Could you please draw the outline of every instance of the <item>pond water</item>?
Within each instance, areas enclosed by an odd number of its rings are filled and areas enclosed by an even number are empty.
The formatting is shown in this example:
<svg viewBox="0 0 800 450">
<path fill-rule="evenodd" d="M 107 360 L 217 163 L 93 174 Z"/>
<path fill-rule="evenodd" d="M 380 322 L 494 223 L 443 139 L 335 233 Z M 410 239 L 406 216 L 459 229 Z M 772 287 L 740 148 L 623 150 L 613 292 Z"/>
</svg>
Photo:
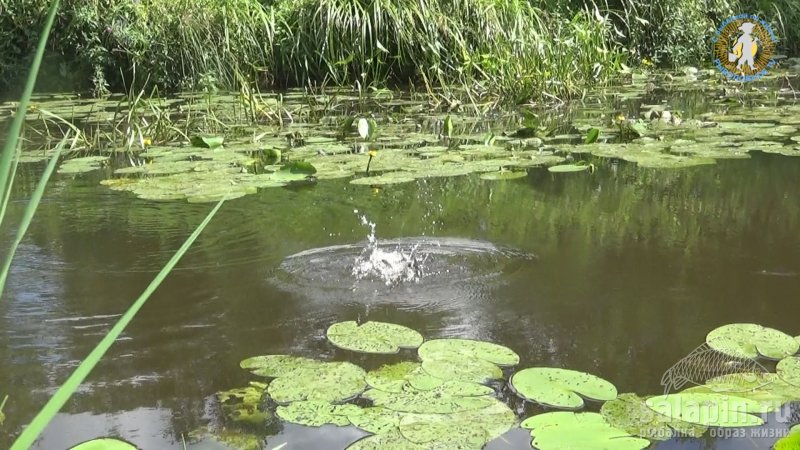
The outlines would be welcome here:
<svg viewBox="0 0 800 450">
<path fill-rule="evenodd" d="M 287 353 L 331 360 L 350 360 L 368 369 L 399 358 L 355 356 L 328 344 L 324 332 L 334 321 L 377 320 L 410 326 L 427 338 L 466 337 L 499 343 L 515 350 L 522 358 L 518 367 L 549 366 L 585 371 L 612 381 L 622 393 L 660 394 L 662 373 L 700 344 L 711 329 L 728 323 L 752 322 L 800 335 L 800 187 L 800 158 L 753 152 L 750 159 L 719 160 L 716 164 L 662 171 L 612 159 L 589 157 L 596 171 L 558 174 L 532 167 L 525 178 L 500 182 L 484 180 L 475 175 L 428 178 L 376 188 L 350 184 L 347 179 L 321 180 L 312 187 L 270 188 L 228 202 L 49 427 L 35 449 L 59 450 L 100 435 L 118 435 L 145 449 L 182 449 L 182 438 L 214 418 L 213 393 L 247 384 L 251 377 L 238 362 L 252 355 Z M 25 424 L 142 291 L 210 209 L 212 205 L 145 200 L 98 185 L 109 174 L 93 172 L 80 176 L 56 175 L 19 250 L 0 309 L 0 393 L 10 393 L 0 447 L 10 446 L 12 433 Z M 343 448 L 367 434 L 353 427 L 306 427 L 282 423 L 267 440 L 266 449 L 288 442 L 288 449 Z M 370 226 L 374 222 L 376 243 L 389 252 L 398 247 L 419 257 L 417 271 L 383 281 L 353 272 L 354 263 L 369 244 Z M 676 439 L 652 445 L 659 450 L 767 448 L 776 437 L 716 439 L 708 435 L 700 439 Z M 42 167 L 23 164 L 9 212 L 9 223 L 16 223 Z M 528 430 L 515 429 L 489 444 L 490 449 L 530 449 Z M 217 448 L 209 443 L 186 441 L 188 448 Z M 1 242 L 10 242 L 12 230 L 7 228 Z"/>
</svg>

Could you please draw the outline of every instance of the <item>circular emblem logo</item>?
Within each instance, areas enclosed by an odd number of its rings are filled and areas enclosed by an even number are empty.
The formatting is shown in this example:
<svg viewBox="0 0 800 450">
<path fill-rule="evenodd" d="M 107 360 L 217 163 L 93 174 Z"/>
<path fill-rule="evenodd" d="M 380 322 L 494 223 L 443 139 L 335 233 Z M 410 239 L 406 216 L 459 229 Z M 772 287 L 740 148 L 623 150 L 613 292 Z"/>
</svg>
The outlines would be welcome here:
<svg viewBox="0 0 800 450">
<path fill-rule="evenodd" d="M 768 69 L 776 63 L 773 59 L 777 38 L 769 24 L 755 15 L 742 14 L 726 19 L 718 29 L 714 41 L 715 64 L 724 75 L 735 81 L 753 81 L 766 75 Z"/>
</svg>

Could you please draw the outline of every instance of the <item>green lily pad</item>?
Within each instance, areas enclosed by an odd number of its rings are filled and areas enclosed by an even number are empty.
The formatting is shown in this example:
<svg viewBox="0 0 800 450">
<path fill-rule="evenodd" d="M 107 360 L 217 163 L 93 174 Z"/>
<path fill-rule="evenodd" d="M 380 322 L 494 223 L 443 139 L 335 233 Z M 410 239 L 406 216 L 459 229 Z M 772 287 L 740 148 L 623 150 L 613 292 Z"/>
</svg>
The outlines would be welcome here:
<svg viewBox="0 0 800 450">
<path fill-rule="evenodd" d="M 582 396 L 594 400 L 613 400 L 617 395 L 617 390 L 614 385 L 603 379 L 590 374 L 571 370 L 555 368 L 528 368 L 514 374 L 510 381 L 512 387 L 522 398 L 548 406 L 571 409 L 577 409 L 583 407 L 584 403 Z"/>
<path fill-rule="evenodd" d="M 710 332 L 706 338 L 707 344 L 714 349 L 721 352 L 734 357 L 755 358 L 759 356 L 775 359 L 780 359 L 793 355 L 797 352 L 800 345 L 794 338 L 780 331 L 755 324 L 745 323 L 736 323 L 722 326 Z"/>
<path fill-rule="evenodd" d="M 776 366 L 777 373 L 784 381 L 792 385 L 800 387 L 800 357 L 788 357 L 781 360 Z"/>
<path fill-rule="evenodd" d="M 193 147 L 207 148 L 212 149 L 217 148 L 222 146 L 224 141 L 224 137 L 218 136 L 193 136 L 190 140 Z"/>
<path fill-rule="evenodd" d="M 405 183 L 414 181 L 415 177 L 411 173 L 405 172 L 392 172 L 377 176 L 356 178 L 350 181 L 350 184 L 359 185 L 381 185 Z"/>
<path fill-rule="evenodd" d="M 400 432 L 398 428 L 389 432 L 366 437 L 359 440 L 347 447 L 347 450 L 429 450 L 428 446 L 419 445 L 407 440 Z"/>
<path fill-rule="evenodd" d="M 712 393 L 692 393 L 671 394 L 653 397 L 646 400 L 647 406 L 655 411 L 668 417 L 690 423 L 707 426 L 722 427 L 734 427 L 757 426 L 764 424 L 764 419 L 749 413 L 762 413 L 770 411 L 757 401 L 726 394 Z"/>
<path fill-rule="evenodd" d="M 757 402 L 766 410 L 778 410 L 783 404 L 793 401 L 800 400 L 800 387 L 787 383 L 780 375 L 773 373 L 736 373 L 721 376 L 710 379 L 704 385 L 692 387 L 681 392 L 689 394 L 698 393 L 707 393 L 733 395 Z"/>
<path fill-rule="evenodd" d="M 387 408 L 379 407 L 362 408 L 360 411 L 351 413 L 348 418 L 353 425 L 368 432 L 375 434 L 379 434 L 388 433 L 398 428 L 401 419 L 405 413 L 398 412 Z"/>
<path fill-rule="evenodd" d="M 297 401 L 310 400 L 329 402 L 340 402 L 353 398 L 362 392 L 366 387 L 364 370 L 348 362 L 326 362 L 315 366 L 298 368 L 274 380 L 268 387 L 267 392 L 274 401 L 281 404 Z"/>
<path fill-rule="evenodd" d="M 581 413 L 565 412 L 551 412 L 531 417 L 522 422 L 520 426 L 531 430 L 532 446 L 540 450 L 569 450 L 573 449 L 590 450 L 641 450 L 650 446 L 650 441 L 633 436 L 621 429 L 616 428 L 609 424 L 601 414 L 588 412 Z"/>
<path fill-rule="evenodd" d="M 800 425 L 794 425 L 790 430 L 788 434 L 780 439 L 773 445 L 772 450 L 796 450 L 800 449 Z"/>
<path fill-rule="evenodd" d="M 587 171 L 590 167 L 587 165 L 563 164 L 564 165 L 559 165 L 548 167 L 548 172 L 560 173 Z"/>
<path fill-rule="evenodd" d="M 128 442 L 113 438 L 105 437 L 94 439 L 78 444 L 75 446 L 70 448 L 70 450 L 136 450 L 139 448 Z"/>
<path fill-rule="evenodd" d="M 102 168 L 103 164 L 108 162 L 109 158 L 105 156 L 91 156 L 87 157 L 83 157 L 71 159 L 64 162 L 58 170 L 59 173 L 68 174 L 74 174 L 88 172 Z"/>
<path fill-rule="evenodd" d="M 367 373 L 365 380 L 369 386 L 388 392 L 401 392 L 410 386 L 411 388 L 419 390 L 429 390 L 441 386 L 445 380 L 433 376 L 423 371 L 420 363 L 414 362 L 400 362 L 395 364 L 388 364 L 380 367 Z"/>
<path fill-rule="evenodd" d="M 447 388 L 440 387 L 425 391 L 410 389 L 400 393 L 387 392 L 375 389 L 370 389 L 364 392 L 363 397 L 372 400 L 375 406 L 380 406 L 397 412 L 428 414 L 446 414 L 484 408 L 491 405 L 493 398 L 485 395 L 467 396 L 457 396 L 447 390 Z"/>
<path fill-rule="evenodd" d="M 668 440 L 677 435 L 699 438 L 706 432 L 707 427 L 700 425 L 692 424 L 678 420 L 657 413 L 645 405 L 645 399 L 631 393 L 620 394 L 616 399 L 604 403 L 600 412 L 609 424 L 630 434 L 652 440 Z"/>
<path fill-rule="evenodd" d="M 307 162 L 303 161 L 294 161 L 282 167 L 281 171 L 288 171 L 293 174 L 313 174 L 317 171 L 315 167 L 311 164 Z"/>
<path fill-rule="evenodd" d="M 326 402 L 316 401 L 298 401 L 285 406 L 278 406 L 276 410 L 276 415 L 285 421 L 301 425 L 317 427 L 327 424 L 331 424 L 339 426 L 346 426 L 351 424 L 349 416 L 356 416 L 361 413 L 361 408 L 353 404 L 335 405 Z"/>
<path fill-rule="evenodd" d="M 528 176 L 527 172 L 519 171 L 521 172 L 507 171 L 500 171 L 496 172 L 483 173 L 479 177 L 484 180 L 496 181 L 511 180 L 515 179 L 524 178 Z"/>
<path fill-rule="evenodd" d="M 451 356 L 441 355 L 434 358 L 427 358 L 423 360 L 422 367 L 424 371 L 434 377 L 447 380 L 456 380 L 468 382 L 483 383 L 491 380 L 503 378 L 503 372 L 501 368 L 495 364 L 482 359 L 464 357 L 459 355 L 451 354 Z"/>
<path fill-rule="evenodd" d="M 223 416 L 226 420 L 239 423 L 246 423 L 256 425 L 264 424 L 267 419 L 271 417 L 270 413 L 261 409 L 261 400 L 265 391 L 262 387 L 249 386 L 242 388 L 237 388 L 225 391 L 218 392 L 216 395 L 219 401 Z"/>
<path fill-rule="evenodd" d="M 418 350 L 418 354 L 423 361 L 437 359 L 453 357 L 461 357 L 465 359 L 481 359 L 490 362 L 499 366 L 512 366 L 519 363 L 519 356 L 509 348 L 493 343 L 468 339 L 454 338 L 449 339 L 439 339 L 427 341 L 420 346 Z"/>
<path fill-rule="evenodd" d="M 404 415 L 400 421 L 399 428 L 402 435 L 410 441 L 419 444 L 426 444 L 435 448 L 471 448 L 478 449 L 483 448 L 486 443 L 500 436 L 510 429 L 516 421 L 516 416 L 508 406 L 501 402 L 493 399 L 492 404 L 484 408 L 449 414 L 412 414 Z"/>
<path fill-rule="evenodd" d="M 592 127 L 594 128 L 590 128 L 588 132 L 584 141 L 584 144 L 591 144 L 595 142 L 598 138 L 600 134 L 600 130 L 597 128 Z"/>
<path fill-rule="evenodd" d="M 246 370 L 249 370 L 256 375 L 271 378 L 283 376 L 299 368 L 312 368 L 324 363 L 320 361 L 303 357 L 287 355 L 265 355 L 261 356 L 256 356 L 245 359 L 240 362 L 240 367 Z"/>
<path fill-rule="evenodd" d="M 405 326 L 389 323 L 370 321 L 360 325 L 353 321 L 334 323 L 328 329 L 326 334 L 329 341 L 338 347 L 349 350 L 365 353 L 390 354 L 397 353 L 400 348 L 417 348 L 424 342 L 421 334 Z"/>
</svg>

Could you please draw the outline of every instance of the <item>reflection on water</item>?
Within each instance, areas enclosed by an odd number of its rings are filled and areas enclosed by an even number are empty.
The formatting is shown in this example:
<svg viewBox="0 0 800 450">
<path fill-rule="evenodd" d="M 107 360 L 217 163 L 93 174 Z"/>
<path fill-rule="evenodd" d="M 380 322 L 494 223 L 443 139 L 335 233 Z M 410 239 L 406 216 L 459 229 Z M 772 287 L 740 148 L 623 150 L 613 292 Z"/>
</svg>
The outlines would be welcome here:
<svg viewBox="0 0 800 450">
<path fill-rule="evenodd" d="M 544 170 L 532 170 L 526 179 L 497 183 L 470 177 L 428 180 L 385 188 L 376 195 L 370 189 L 333 180 L 303 191 L 274 189 L 227 203 L 172 274 L 157 291 L 48 430 L 36 448 L 54 450 L 106 433 L 119 434 L 147 449 L 182 449 L 181 436 L 205 424 L 211 414 L 207 400 L 214 392 L 245 384 L 249 376 L 237 367 L 240 359 L 257 354 L 289 353 L 326 358 L 344 357 L 323 339 L 326 327 L 338 320 L 384 320 L 413 327 L 427 337 L 460 336 L 491 340 L 511 347 L 521 355 L 521 366 L 556 366 L 591 372 L 614 382 L 622 392 L 659 393 L 662 372 L 702 342 L 708 331 L 723 323 L 753 321 L 799 335 L 797 295 L 800 286 L 800 204 L 797 187 L 798 159 L 754 154 L 754 159 L 674 171 L 655 171 L 598 159 L 598 172 L 555 176 Z M 19 254 L 0 308 L 0 393 L 9 392 L 8 418 L 0 436 L 0 448 L 7 448 L 13 437 L 122 313 L 210 209 L 210 205 L 147 202 L 108 192 L 91 175 L 74 180 L 60 177 L 50 189 Z M 358 279 L 351 272 L 369 241 L 354 209 L 376 224 L 375 249 L 416 256 L 424 275 L 412 281 L 387 284 L 381 276 Z M 290 448 L 342 448 L 362 435 L 352 428 L 313 430 L 287 424 L 268 444 L 294 443 Z M 742 439 L 667 441 L 655 449 L 742 449 Z M 514 429 L 490 449 L 520 448 L 529 441 L 528 433 Z M 22 201 L 10 205 L 11 224 L 21 215 Z M 7 248 L 12 230 L 4 231 L 0 247 Z M 30 190 L 20 186 L 19 198 Z"/>
</svg>

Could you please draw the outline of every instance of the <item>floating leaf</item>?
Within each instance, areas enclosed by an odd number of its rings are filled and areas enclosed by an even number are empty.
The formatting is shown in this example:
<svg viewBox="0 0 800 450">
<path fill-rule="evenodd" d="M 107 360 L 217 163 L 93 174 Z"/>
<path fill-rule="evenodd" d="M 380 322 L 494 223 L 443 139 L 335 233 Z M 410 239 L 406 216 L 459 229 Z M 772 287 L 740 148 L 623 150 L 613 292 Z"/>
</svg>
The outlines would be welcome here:
<svg viewBox="0 0 800 450">
<path fill-rule="evenodd" d="M 90 156 L 86 157 L 76 158 L 65 161 L 58 170 L 59 173 L 68 174 L 72 174 L 88 172 L 102 168 L 103 164 L 108 162 L 109 158 L 104 156 Z"/>
<path fill-rule="evenodd" d="M 404 414 L 387 408 L 379 407 L 368 407 L 352 413 L 347 417 L 353 425 L 366 431 L 375 434 L 387 433 L 397 429 Z"/>
<path fill-rule="evenodd" d="M 225 419 L 235 422 L 257 425 L 263 424 L 267 419 L 271 417 L 270 413 L 261 409 L 261 400 L 265 391 L 262 387 L 249 386 L 242 388 L 238 388 L 219 392 L 216 394 Z"/>
<path fill-rule="evenodd" d="M 719 427 L 735 427 L 756 426 L 764 424 L 764 419 L 748 413 L 761 413 L 770 411 L 759 402 L 727 394 L 709 393 L 691 393 L 671 394 L 653 397 L 646 400 L 647 406 L 657 412 L 671 418 L 699 425 Z"/>
<path fill-rule="evenodd" d="M 781 360 L 776 366 L 777 373 L 784 381 L 792 385 L 800 387 L 800 357 L 789 357 Z"/>
<path fill-rule="evenodd" d="M 328 402 L 338 402 L 350 399 L 361 393 L 367 387 L 364 379 L 365 373 L 363 369 L 348 362 L 326 362 L 315 366 L 299 368 L 275 379 L 269 386 L 267 391 L 274 401 L 280 404 L 296 401 L 309 400 Z"/>
<path fill-rule="evenodd" d="M 481 179 L 494 181 L 509 180 L 518 179 L 527 177 L 527 172 L 522 171 L 518 172 L 510 171 L 503 170 L 503 171 L 484 173 L 480 175 Z"/>
<path fill-rule="evenodd" d="M 600 130 L 597 128 L 592 127 L 594 128 L 590 128 L 588 132 L 584 141 L 584 144 L 590 144 L 596 142 L 600 134 Z"/>
<path fill-rule="evenodd" d="M 399 430 L 393 430 L 393 431 L 366 437 L 359 440 L 347 447 L 347 450 L 429 450 L 429 447 L 416 444 L 408 440 L 401 434 Z"/>
<path fill-rule="evenodd" d="M 445 137 L 450 138 L 452 137 L 453 133 L 453 122 L 451 116 L 449 116 L 449 115 L 445 117 L 443 124 L 443 133 Z"/>
<path fill-rule="evenodd" d="M 288 171 L 294 174 L 313 174 L 317 171 L 315 167 L 311 164 L 307 162 L 303 161 L 294 161 L 284 166 L 281 170 L 284 171 Z"/>
<path fill-rule="evenodd" d="M 190 141 L 192 146 L 195 147 L 208 148 L 213 149 L 222 146 L 224 141 L 224 137 L 218 136 L 193 136 Z"/>
<path fill-rule="evenodd" d="M 503 377 L 502 369 L 493 363 L 482 359 L 472 358 L 453 354 L 451 356 L 441 355 L 434 358 L 427 358 L 423 360 L 422 367 L 424 371 L 434 377 L 447 380 L 456 380 L 469 382 L 482 383 L 495 379 L 499 379 Z"/>
<path fill-rule="evenodd" d="M 467 396 L 457 396 L 450 392 L 444 386 L 425 391 L 410 389 L 400 393 L 387 392 L 374 389 L 369 389 L 362 395 L 366 398 L 372 400 L 375 406 L 381 406 L 388 409 L 400 412 L 428 414 L 445 414 L 484 408 L 490 406 L 493 398 L 485 395 Z"/>
<path fill-rule="evenodd" d="M 794 425 L 790 430 L 788 434 L 776 442 L 772 448 L 774 450 L 796 450 L 800 449 L 800 425 Z"/>
<path fill-rule="evenodd" d="M 703 426 L 692 424 L 671 418 L 657 413 L 646 405 L 645 399 L 631 393 L 620 394 L 616 399 L 604 403 L 600 412 L 609 424 L 630 434 L 652 440 L 667 440 L 672 438 L 676 433 L 680 435 L 699 438 L 706 432 L 707 428 Z"/>
<path fill-rule="evenodd" d="M 453 338 L 451 339 L 439 339 L 427 341 L 419 347 L 418 352 L 420 357 L 423 361 L 427 359 L 440 359 L 444 357 L 448 357 L 459 356 L 465 358 L 472 358 L 485 360 L 494 364 L 501 366 L 512 366 L 519 363 L 519 356 L 509 348 L 493 343 L 468 339 Z"/>
<path fill-rule="evenodd" d="M 353 404 L 335 405 L 326 402 L 316 401 L 297 401 L 285 406 L 278 406 L 276 410 L 276 415 L 285 421 L 306 426 L 318 427 L 327 424 L 331 424 L 339 426 L 346 426 L 352 424 L 349 417 L 361 414 L 361 408 Z"/>
<path fill-rule="evenodd" d="M 532 446 L 539 450 L 568 450 L 572 449 L 591 450 L 641 450 L 650 446 L 650 441 L 632 436 L 623 430 L 611 426 L 601 414 L 588 412 L 581 413 L 565 412 L 550 412 L 529 418 L 522 422 L 520 426 L 531 430 Z"/>
<path fill-rule="evenodd" d="M 387 174 L 377 176 L 357 178 L 350 181 L 350 184 L 359 185 L 380 185 L 404 183 L 415 181 L 413 174 L 405 172 L 392 172 Z"/>
<path fill-rule="evenodd" d="M 137 450 L 138 448 L 134 445 L 128 442 L 113 438 L 106 437 L 104 438 L 100 438 L 94 439 L 78 444 L 75 446 L 70 448 L 70 450 Z"/>
<path fill-rule="evenodd" d="M 486 443 L 500 436 L 510 429 L 516 421 L 516 415 L 502 402 L 492 399 L 492 403 L 484 408 L 449 414 L 409 414 L 402 417 L 399 426 L 401 434 L 410 441 L 419 444 L 426 444 L 436 448 L 483 448 Z"/>
<path fill-rule="evenodd" d="M 722 326 L 710 332 L 706 337 L 706 341 L 709 346 L 716 350 L 734 357 L 756 358 L 760 355 L 771 359 L 779 359 L 796 354 L 800 343 L 790 336 L 780 331 L 755 324 L 745 323 L 736 323 Z"/>
<path fill-rule="evenodd" d="M 266 355 L 262 356 L 257 356 L 248 358 L 240 362 L 240 367 L 244 369 L 252 371 L 255 375 L 272 378 L 283 376 L 299 368 L 312 368 L 324 363 L 323 362 L 303 357 L 287 355 Z"/>
<path fill-rule="evenodd" d="M 574 172 L 585 171 L 589 169 L 589 165 L 564 164 L 563 165 L 559 165 L 548 167 L 548 172 L 561 173 Z"/>
<path fill-rule="evenodd" d="M 800 400 L 800 387 L 788 383 L 775 373 L 734 373 L 712 378 L 703 385 L 687 389 L 681 392 L 689 394 L 694 393 L 728 394 L 758 402 L 766 410 L 777 410 L 782 405 L 791 401 Z"/>
<path fill-rule="evenodd" d="M 327 338 L 338 347 L 349 350 L 366 353 L 392 354 L 398 352 L 400 348 L 417 348 L 423 343 L 423 337 L 418 332 L 402 325 L 372 321 L 367 322 L 360 325 L 353 321 L 334 323 L 327 330 Z"/>
<path fill-rule="evenodd" d="M 512 388 L 523 398 L 548 406 L 571 409 L 583 408 L 584 402 L 582 396 L 594 400 L 613 400 L 617 395 L 617 391 L 613 384 L 596 376 L 586 373 L 571 370 L 556 368 L 528 368 L 514 374 L 510 381 Z"/>
<path fill-rule="evenodd" d="M 422 390 L 429 390 L 441 386 L 444 382 L 444 380 L 432 376 L 423 371 L 420 363 L 414 362 L 401 362 L 394 364 L 388 364 L 367 373 L 365 379 L 369 386 L 388 392 L 401 392 L 409 386 L 415 389 Z"/>
</svg>

